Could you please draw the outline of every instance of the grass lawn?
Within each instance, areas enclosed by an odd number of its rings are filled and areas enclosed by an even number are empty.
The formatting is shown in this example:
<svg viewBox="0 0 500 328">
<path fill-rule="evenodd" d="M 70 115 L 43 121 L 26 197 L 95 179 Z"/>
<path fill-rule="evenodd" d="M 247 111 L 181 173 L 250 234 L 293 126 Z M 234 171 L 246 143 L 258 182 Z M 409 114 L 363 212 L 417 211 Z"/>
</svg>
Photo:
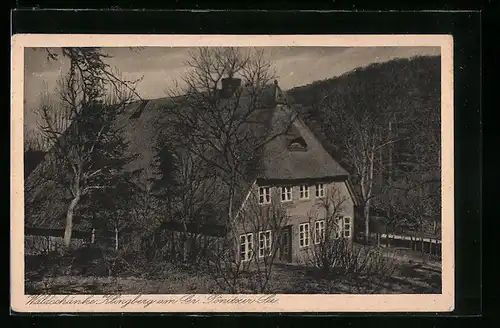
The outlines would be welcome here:
<svg viewBox="0 0 500 328">
<path fill-rule="evenodd" d="M 424 261 L 420 253 L 405 249 L 391 249 L 391 253 L 397 262 L 398 269 L 394 275 L 385 281 L 374 281 L 360 277 L 355 279 L 350 277 L 329 279 L 317 278 L 313 269 L 302 266 L 275 264 L 268 292 L 277 294 L 316 293 L 326 293 L 347 294 L 351 293 L 404 294 L 441 293 L 441 261 L 429 259 Z M 154 279 L 139 277 L 99 277 L 67 276 L 47 277 L 37 280 L 26 279 L 26 294 L 165 294 L 194 293 L 203 294 L 223 292 L 211 276 L 200 272 L 190 273 L 177 269 L 171 269 L 162 276 Z M 242 290 L 241 293 L 251 292 Z"/>
</svg>

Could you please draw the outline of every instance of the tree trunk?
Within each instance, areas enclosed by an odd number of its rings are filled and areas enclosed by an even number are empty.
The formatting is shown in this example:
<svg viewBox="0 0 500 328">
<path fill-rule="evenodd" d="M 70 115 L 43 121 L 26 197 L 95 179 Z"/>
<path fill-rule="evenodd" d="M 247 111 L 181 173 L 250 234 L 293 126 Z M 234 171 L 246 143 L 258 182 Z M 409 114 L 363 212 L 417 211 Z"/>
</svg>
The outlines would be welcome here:
<svg viewBox="0 0 500 328">
<path fill-rule="evenodd" d="M 183 222 L 183 228 L 181 240 L 181 248 L 180 253 L 181 259 L 182 261 L 186 261 L 188 256 L 188 242 L 189 238 L 188 235 L 188 230 L 186 222 Z"/>
<path fill-rule="evenodd" d="M 369 230 L 370 214 L 370 210 L 372 191 L 373 186 L 374 168 L 374 156 L 375 150 L 373 144 L 373 138 L 372 140 L 372 147 L 369 159 L 369 166 L 368 189 L 366 195 L 366 200 L 364 209 L 365 219 L 365 240 L 368 245 L 369 237 Z"/>
<path fill-rule="evenodd" d="M 176 257 L 175 242 L 175 236 L 173 231 L 171 231 L 170 234 L 170 246 L 171 258 L 173 261 Z"/>
<path fill-rule="evenodd" d="M 423 223 L 421 223 L 420 235 L 421 239 L 421 250 L 423 256 L 425 253 L 425 249 L 424 234 L 424 230 Z"/>
<path fill-rule="evenodd" d="M 119 236 L 117 227 L 115 227 L 115 250 L 118 250 L 119 244 Z"/>
<path fill-rule="evenodd" d="M 370 200 L 369 200 L 365 203 L 364 208 L 364 223 L 365 225 L 364 227 L 365 241 L 367 245 L 369 242 L 369 232 L 370 234 L 369 224 L 370 204 Z"/>
<path fill-rule="evenodd" d="M 80 198 L 80 195 L 77 195 L 76 197 L 72 199 L 68 208 L 66 218 L 64 236 L 64 244 L 66 248 L 70 248 L 71 246 L 71 241 L 73 225 L 73 221 L 74 211 L 79 202 Z"/>
</svg>

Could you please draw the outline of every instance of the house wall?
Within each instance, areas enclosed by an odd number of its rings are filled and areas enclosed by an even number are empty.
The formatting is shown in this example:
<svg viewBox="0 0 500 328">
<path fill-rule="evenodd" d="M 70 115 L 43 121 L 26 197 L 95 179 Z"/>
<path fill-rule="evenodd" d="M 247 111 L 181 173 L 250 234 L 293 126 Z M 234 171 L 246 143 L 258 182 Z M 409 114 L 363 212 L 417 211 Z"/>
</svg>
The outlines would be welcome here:
<svg viewBox="0 0 500 328">
<path fill-rule="evenodd" d="M 315 186 L 316 182 L 300 182 L 300 184 L 309 184 L 309 199 L 300 199 L 300 185 L 294 183 L 292 186 L 292 201 L 281 202 L 281 186 L 286 184 L 273 185 L 262 183 L 260 185 L 254 184 L 248 198 L 242 207 L 237 223 L 236 228 L 239 234 L 252 232 L 254 235 L 254 248 L 258 249 L 258 231 L 253 230 L 254 225 L 245 217 L 251 215 L 252 211 L 251 207 L 256 205 L 260 186 L 267 186 L 271 187 L 271 194 L 272 202 L 278 202 L 281 207 L 286 208 L 289 218 L 286 223 L 287 226 L 291 226 L 291 251 L 292 262 L 299 263 L 307 263 L 311 258 L 310 251 L 314 244 L 314 222 L 325 218 L 326 210 L 321 204 L 321 200 L 316 197 L 316 190 Z M 325 198 L 329 195 L 334 195 L 330 199 L 338 204 L 341 199 L 342 204 L 339 210 L 341 217 L 351 217 L 350 231 L 348 239 L 351 241 L 354 234 L 354 207 L 353 200 L 346 185 L 346 181 L 336 181 L 332 182 L 325 182 L 324 186 Z M 310 228 L 310 246 L 306 247 L 300 247 L 299 240 L 299 224 L 309 222 Z M 264 207 L 273 205 L 257 205 Z"/>
</svg>

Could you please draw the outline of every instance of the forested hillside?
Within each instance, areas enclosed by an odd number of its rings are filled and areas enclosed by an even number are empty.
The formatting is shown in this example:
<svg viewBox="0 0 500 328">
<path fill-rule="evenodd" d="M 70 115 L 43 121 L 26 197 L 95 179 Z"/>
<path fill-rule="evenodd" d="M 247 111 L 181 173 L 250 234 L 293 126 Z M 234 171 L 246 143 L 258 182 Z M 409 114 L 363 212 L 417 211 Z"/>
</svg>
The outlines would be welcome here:
<svg viewBox="0 0 500 328">
<path fill-rule="evenodd" d="M 318 134 L 329 151 L 343 163 L 353 176 L 353 181 L 360 197 L 365 214 L 377 212 L 390 217 L 395 221 L 398 212 L 400 221 L 418 227 L 418 220 L 434 218 L 436 223 L 440 210 L 440 57 L 416 57 L 409 59 L 399 59 L 354 70 L 339 77 L 316 82 L 289 90 L 288 93 L 293 103 L 298 104 L 302 116 L 313 131 Z"/>
</svg>

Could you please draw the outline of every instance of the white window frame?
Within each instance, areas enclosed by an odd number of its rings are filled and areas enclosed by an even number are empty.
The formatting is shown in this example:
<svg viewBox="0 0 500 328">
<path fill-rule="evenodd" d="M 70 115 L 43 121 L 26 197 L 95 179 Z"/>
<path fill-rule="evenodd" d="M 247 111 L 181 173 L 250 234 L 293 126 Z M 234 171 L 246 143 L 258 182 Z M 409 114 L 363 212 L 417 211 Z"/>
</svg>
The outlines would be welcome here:
<svg viewBox="0 0 500 328">
<path fill-rule="evenodd" d="M 314 236 L 315 240 L 315 244 L 319 244 L 325 240 L 325 220 L 317 220 L 319 221 L 315 221 L 315 231 Z"/>
<path fill-rule="evenodd" d="M 253 247 L 253 233 L 248 233 L 240 235 L 239 252 L 240 259 L 242 262 L 249 261 L 250 261 L 252 257 Z M 244 250 L 242 253 L 241 249 L 241 246 L 244 245 Z M 242 237 L 244 237 L 244 241 L 242 241 Z"/>
<path fill-rule="evenodd" d="M 292 200 L 292 193 L 293 187 L 291 186 L 282 186 L 281 189 L 281 202 L 291 202 Z"/>
<path fill-rule="evenodd" d="M 259 204 L 270 204 L 271 202 L 271 188 L 267 186 L 261 186 L 263 187 L 259 187 Z"/>
<path fill-rule="evenodd" d="M 310 224 L 308 223 L 303 223 L 299 224 L 299 247 L 302 248 L 309 247 L 310 245 Z"/>
<path fill-rule="evenodd" d="M 319 183 L 317 184 L 316 185 L 316 198 L 323 198 L 324 196 L 324 185 L 323 183 Z"/>
<path fill-rule="evenodd" d="M 263 257 L 271 255 L 272 249 L 272 234 L 271 230 L 268 230 L 264 231 L 260 231 L 259 234 L 259 258 L 263 258 Z"/>
<path fill-rule="evenodd" d="M 350 238 L 351 236 L 351 229 L 352 221 L 350 217 L 344 217 L 343 222 L 343 237 L 346 238 Z M 348 222 L 345 221 L 347 220 Z"/>
<path fill-rule="evenodd" d="M 309 185 L 300 185 L 299 188 L 299 198 L 302 199 L 309 199 L 310 191 Z"/>
</svg>

